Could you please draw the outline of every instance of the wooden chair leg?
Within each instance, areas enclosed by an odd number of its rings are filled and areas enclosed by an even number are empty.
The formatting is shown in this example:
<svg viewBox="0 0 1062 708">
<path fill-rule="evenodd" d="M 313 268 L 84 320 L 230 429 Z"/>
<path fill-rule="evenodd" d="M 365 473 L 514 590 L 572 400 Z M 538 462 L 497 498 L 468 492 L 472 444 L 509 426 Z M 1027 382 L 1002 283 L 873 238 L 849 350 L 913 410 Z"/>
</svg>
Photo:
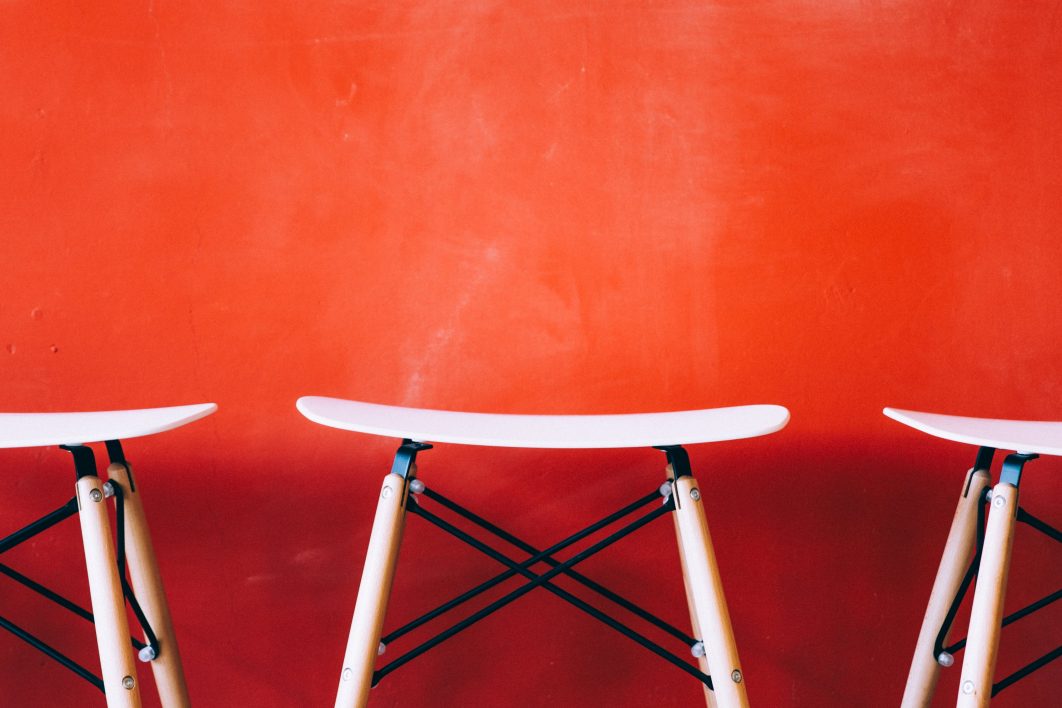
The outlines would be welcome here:
<svg viewBox="0 0 1062 708">
<path fill-rule="evenodd" d="M 966 477 L 933 585 L 923 622 L 919 634 L 901 705 L 902 708 L 928 708 L 931 704 L 941 667 L 934 653 L 935 643 L 952 602 L 965 574 L 976 539 L 978 511 L 984 489 L 990 485 L 989 471 L 971 469 Z"/>
<path fill-rule="evenodd" d="M 673 485 L 675 500 L 680 552 L 685 558 L 684 574 L 689 599 L 696 622 L 695 632 L 704 644 L 709 672 L 713 679 L 715 699 L 720 708 L 747 708 L 748 704 L 743 673 L 741 669 L 721 581 L 696 480 L 689 476 L 681 476 Z"/>
<path fill-rule="evenodd" d="M 109 482 L 120 487 L 124 502 L 126 554 L 130 577 L 137 599 L 158 640 L 158 656 L 150 661 L 162 706 L 166 708 L 189 708 L 190 703 L 179 651 L 139 492 L 134 482 L 131 470 L 127 464 L 115 463 L 108 467 Z"/>
<path fill-rule="evenodd" d="M 984 544 L 971 611 L 970 625 L 961 675 L 957 708 L 987 707 L 990 701 L 1003 613 L 1003 606 L 1018 505 L 1018 488 L 1006 482 L 994 486 L 986 530 Z"/>
<path fill-rule="evenodd" d="M 699 625 L 697 614 L 689 584 L 685 550 L 682 540 L 677 515 L 672 515 L 674 521 L 679 557 L 688 604 L 692 631 L 695 633 L 699 632 Z M 716 708 L 715 693 L 702 683 L 707 708 Z M 709 672 L 706 656 L 702 655 L 697 660 L 699 669 L 706 674 Z M 669 464 L 666 469 L 666 478 L 673 483 L 674 475 L 672 466 Z"/>
<path fill-rule="evenodd" d="M 122 589 L 119 578 L 115 553 L 101 480 L 94 475 L 81 477 L 76 484 L 80 520 L 102 675 L 108 708 L 139 708 L 141 703 Z"/>
<path fill-rule="evenodd" d="M 407 480 L 403 477 L 392 472 L 384 479 L 373 525 L 342 667 L 338 693 L 335 704 L 336 708 L 363 708 L 367 703 L 382 628 L 402 534 L 407 496 Z"/>
</svg>

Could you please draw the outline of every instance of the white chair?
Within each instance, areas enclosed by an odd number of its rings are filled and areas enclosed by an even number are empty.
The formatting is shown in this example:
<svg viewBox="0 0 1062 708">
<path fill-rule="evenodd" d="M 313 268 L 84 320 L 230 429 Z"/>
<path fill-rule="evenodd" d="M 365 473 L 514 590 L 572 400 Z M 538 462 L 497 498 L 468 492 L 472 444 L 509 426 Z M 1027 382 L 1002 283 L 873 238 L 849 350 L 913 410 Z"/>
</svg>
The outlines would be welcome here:
<svg viewBox="0 0 1062 708">
<path fill-rule="evenodd" d="M 0 448 L 59 446 L 73 455 L 77 480 L 74 498 L 60 508 L 0 541 L 0 554 L 75 514 L 80 520 L 92 609 L 91 613 L 2 563 L 0 571 L 95 625 L 102 676 L 97 676 L 6 618 L 0 617 L 0 625 L 103 690 L 108 707 L 134 708 L 142 705 L 132 649 L 138 648 L 140 660 L 151 662 L 162 705 L 168 708 L 190 706 L 181 662 L 138 488 L 120 440 L 168 431 L 213 413 L 217 406 L 211 403 L 166 408 L 97 412 L 41 413 L 0 413 Z M 109 456 L 106 483 L 98 477 L 93 450 L 85 443 L 104 442 Z M 145 641 L 132 640 L 126 614 L 127 599 L 145 634 Z M 118 530 L 117 549 L 112 539 L 106 501 L 109 496 L 115 499 Z M 132 583 L 126 580 L 126 564 Z"/>
<path fill-rule="evenodd" d="M 566 416 L 500 415 L 403 408 L 318 397 L 303 397 L 297 403 L 298 410 L 310 420 L 331 427 L 403 440 L 381 489 L 343 663 L 335 706 L 342 708 L 367 705 L 369 689 L 390 672 L 536 587 L 548 590 L 704 682 L 707 705 L 731 708 L 748 705 L 744 680 L 697 483 L 682 445 L 740 439 L 770 434 L 784 427 L 790 417 L 783 407 L 764 405 L 650 414 Z M 431 446 L 428 442 L 485 446 L 535 448 L 609 448 L 654 447 L 664 451 L 668 459 L 665 484 L 584 530 L 545 549 L 539 549 L 449 499 L 417 478 L 416 455 Z M 406 512 L 424 518 L 502 564 L 507 570 L 387 635 L 381 634 Z M 573 566 L 654 519 L 672 511 L 694 636 L 679 630 L 619 595 L 574 570 Z M 376 657 L 398 638 L 504 581 L 522 575 L 528 582 L 375 670 Z M 549 581 L 562 574 L 682 641 L 699 661 L 695 667 L 617 620 Z M 445 509 L 529 554 L 522 562 L 510 558 L 438 516 L 432 509 Z M 553 556 L 593 533 L 649 505 L 652 510 L 563 562 Z M 548 568 L 539 574 L 530 568 L 542 562 Z"/>
<path fill-rule="evenodd" d="M 1018 506 L 1018 490 L 1024 464 L 1040 455 L 1062 455 L 1062 422 L 1018 421 L 962 417 L 885 408 L 885 415 L 912 428 L 943 439 L 979 446 L 974 466 L 966 476 L 916 646 L 901 707 L 906 708 L 930 706 L 941 666 L 952 666 L 956 652 L 964 648 L 957 707 L 987 706 L 994 694 L 1062 655 L 1061 647 L 999 681 L 993 682 L 1001 628 L 1062 597 L 1061 590 L 1004 618 L 1003 605 L 1016 522 L 1023 522 L 1061 542 L 1062 534 Z M 976 583 L 967 639 L 948 644 L 948 637 L 956 612 L 976 574 Z M 991 486 L 990 466 L 996 449 L 1016 450 L 1005 458 L 997 485 Z M 985 525 L 985 505 L 991 505 Z"/>
</svg>

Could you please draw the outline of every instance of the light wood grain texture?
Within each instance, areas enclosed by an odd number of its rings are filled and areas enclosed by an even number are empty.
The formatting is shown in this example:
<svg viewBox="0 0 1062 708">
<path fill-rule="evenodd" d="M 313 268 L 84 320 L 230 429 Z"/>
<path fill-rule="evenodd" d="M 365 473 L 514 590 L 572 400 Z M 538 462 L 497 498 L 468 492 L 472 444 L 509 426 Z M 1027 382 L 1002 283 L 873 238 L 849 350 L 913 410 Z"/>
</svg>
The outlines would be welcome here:
<svg viewBox="0 0 1062 708">
<path fill-rule="evenodd" d="M 109 481 L 120 487 L 124 500 L 126 554 L 130 578 L 136 596 L 158 640 L 159 654 L 150 664 L 163 708 L 189 708 L 190 704 L 179 650 L 139 491 L 134 489 L 131 469 L 121 463 L 108 466 Z"/>
<path fill-rule="evenodd" d="M 675 529 L 680 562 L 691 621 L 691 627 L 694 634 L 699 633 L 699 623 L 689 583 L 688 576 L 685 550 L 682 539 L 682 535 L 679 529 L 679 522 L 676 514 L 672 514 Z M 705 697 L 707 708 L 716 708 L 715 693 L 702 683 L 703 692 Z M 697 657 L 698 668 L 705 673 L 709 673 L 709 669 L 706 656 Z M 669 464 L 666 468 L 666 478 L 670 481 L 674 480 L 673 467 Z"/>
<path fill-rule="evenodd" d="M 1003 613 L 1003 607 L 1016 519 L 1019 489 L 1009 484 L 1001 483 L 994 486 L 987 524 L 983 549 L 971 611 L 970 625 L 961 674 L 957 708 L 972 708 L 989 706 Z"/>
<path fill-rule="evenodd" d="M 941 668 L 934 653 L 935 641 L 967 568 L 976 539 L 978 509 L 984 489 L 991 484 L 988 471 L 971 469 L 965 479 L 932 589 L 918 638 L 902 701 L 901 708 L 928 708 L 931 703 Z"/>
<path fill-rule="evenodd" d="M 141 704 L 129 631 L 125 611 L 125 604 L 117 570 L 116 557 L 100 478 L 86 475 L 77 481 L 76 490 L 80 511 L 79 515 L 89 583 L 91 602 L 107 704 L 108 708 L 138 708 Z"/>
<path fill-rule="evenodd" d="M 715 698 L 719 708 L 748 708 L 744 675 L 741 668 L 720 577 L 696 480 L 690 477 L 681 477 L 673 484 L 677 507 L 675 512 L 685 561 L 685 576 L 697 623 L 697 633 L 705 645 L 709 670 L 713 679 Z"/>
<path fill-rule="evenodd" d="M 367 703 L 373 671 L 403 529 L 406 498 L 406 479 L 396 474 L 389 474 L 385 478 L 381 489 L 342 667 L 339 687 L 335 704 L 336 708 L 363 708 Z"/>
</svg>

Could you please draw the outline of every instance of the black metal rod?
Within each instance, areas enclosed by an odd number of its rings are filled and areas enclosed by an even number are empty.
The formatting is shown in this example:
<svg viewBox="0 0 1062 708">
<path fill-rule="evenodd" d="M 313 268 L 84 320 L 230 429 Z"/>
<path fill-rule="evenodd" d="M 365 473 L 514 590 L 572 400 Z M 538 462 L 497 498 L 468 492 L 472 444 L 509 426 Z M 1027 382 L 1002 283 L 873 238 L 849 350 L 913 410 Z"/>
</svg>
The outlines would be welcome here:
<svg viewBox="0 0 1062 708">
<path fill-rule="evenodd" d="M 78 509 L 76 496 L 58 509 L 33 522 L 25 527 L 9 535 L 0 541 L 0 554 L 5 552 L 77 513 Z"/>
<path fill-rule="evenodd" d="M 95 621 L 91 612 L 68 599 L 6 565 L 0 563 L 0 572 L 78 616 L 90 622 Z"/>
<path fill-rule="evenodd" d="M 993 698 L 1001 691 L 1021 679 L 1058 658 L 1062 655 L 1062 645 L 1051 652 L 1010 675 L 993 685 L 992 694 Z"/>
<path fill-rule="evenodd" d="M 695 644 L 697 640 L 615 592 L 574 570 L 568 570 L 565 575 L 678 639 L 688 646 Z M 429 488 L 425 488 L 422 494 L 505 541 L 530 554 L 537 555 L 542 551 L 535 547 Z M 555 567 L 561 562 L 549 556 L 543 558 L 543 562 Z"/>
<path fill-rule="evenodd" d="M 1001 622 L 1001 627 L 1005 627 L 1018 620 L 1062 598 L 1062 590 L 1059 590 L 1003 618 Z M 966 644 L 966 637 L 948 648 L 949 653 L 964 648 Z"/>
<path fill-rule="evenodd" d="M 671 511 L 672 504 L 660 507 L 646 514 L 543 574 L 490 604 L 415 648 L 404 654 L 375 672 L 373 678 L 373 686 L 387 674 L 480 620 L 529 592 L 533 589 L 602 550 L 621 538 L 646 525 L 660 516 Z M 556 551 L 551 550 L 549 555 Z"/>
<path fill-rule="evenodd" d="M 52 590 L 4 564 L 0 564 L 0 573 L 5 575 L 74 614 L 94 624 L 94 617 L 91 612 Z M 146 646 L 143 642 L 134 637 L 130 637 L 132 644 L 138 651 Z"/>
<path fill-rule="evenodd" d="M 126 552 L 124 494 L 120 485 L 111 482 L 110 486 L 113 491 L 116 509 L 117 559 L 118 571 L 125 599 L 127 600 L 147 640 L 147 644 L 151 646 L 157 658 L 161 650 L 156 636 L 131 587 L 127 578 L 127 557 Z"/>
<path fill-rule="evenodd" d="M 951 654 L 965 646 L 965 638 L 957 643 L 945 648 L 944 643 L 955 619 L 962 601 L 965 597 L 978 570 L 983 550 L 984 538 L 986 495 L 987 489 L 982 492 L 982 496 L 977 510 L 976 533 L 976 550 L 961 584 L 951 604 L 934 644 L 934 659 L 938 659 L 942 651 Z"/>
<path fill-rule="evenodd" d="M 517 570 L 508 570 L 480 584 L 393 631 L 381 639 L 385 645 L 460 605 L 484 592 L 517 575 Z M 614 513 L 542 551 L 521 563 L 520 567 L 527 568 L 568 547 L 588 536 L 630 514 L 654 500 L 659 498 L 658 492 L 653 492 L 631 503 Z M 415 513 L 418 508 L 415 502 L 407 505 L 407 512 Z"/>
<path fill-rule="evenodd" d="M 135 596 L 132 589 L 129 584 L 128 580 L 123 576 L 121 579 L 123 593 L 135 615 L 147 640 L 147 645 L 133 637 L 133 644 L 137 646 L 138 650 L 149 644 L 155 652 L 156 659 L 162 651 L 157 638 L 147 618 Z"/>
<path fill-rule="evenodd" d="M 1057 530 L 1041 520 L 1033 516 L 1019 506 L 1017 514 L 1017 521 L 1022 522 L 1026 524 L 1057 541 L 1062 542 L 1062 531 Z"/>
<path fill-rule="evenodd" d="M 1054 602 L 1062 597 L 1062 589 L 1054 593 L 1017 611 L 1006 617 L 1002 621 L 1001 626 L 1006 626 Z"/>
<path fill-rule="evenodd" d="M 110 482 L 110 488 L 115 499 L 116 521 L 116 557 L 118 573 L 121 578 L 125 579 L 127 566 L 126 559 L 125 525 L 124 514 L 124 496 L 119 485 Z"/>
<path fill-rule="evenodd" d="M 5 618 L 0 617 L 0 628 L 5 629 L 95 686 L 101 691 L 105 690 L 103 680 L 33 635 L 19 627 Z"/>
<path fill-rule="evenodd" d="M 675 655 L 614 618 L 595 608 L 571 593 L 547 581 L 541 581 L 541 587 L 566 601 L 641 645 L 706 684 L 709 688 L 713 688 L 710 677 Z M 534 583 L 539 583 L 539 575 L 529 570 L 520 568 L 516 562 L 490 546 L 475 538 L 429 511 L 420 508 L 417 513 L 425 519 L 469 545 L 505 565 L 517 571 Z"/>
</svg>

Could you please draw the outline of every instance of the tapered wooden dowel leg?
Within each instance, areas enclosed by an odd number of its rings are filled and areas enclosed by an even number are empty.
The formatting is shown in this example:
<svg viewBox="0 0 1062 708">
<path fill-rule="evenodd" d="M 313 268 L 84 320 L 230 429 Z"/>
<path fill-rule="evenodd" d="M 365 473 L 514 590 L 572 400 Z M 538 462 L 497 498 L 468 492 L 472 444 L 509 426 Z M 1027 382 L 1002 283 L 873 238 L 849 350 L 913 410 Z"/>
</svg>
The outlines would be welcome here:
<svg viewBox="0 0 1062 708">
<path fill-rule="evenodd" d="M 961 675 L 957 708 L 987 707 L 990 703 L 1003 611 L 1003 606 L 1017 511 L 1018 489 L 1011 484 L 1001 483 L 994 486 L 985 535 L 984 544 L 971 611 L 970 625 Z"/>
<path fill-rule="evenodd" d="M 964 576 L 976 541 L 978 510 L 984 489 L 990 485 L 990 474 L 985 470 L 970 469 L 966 477 L 934 582 L 916 646 L 902 701 L 901 708 L 928 708 L 931 703 L 941 667 L 934 653 L 936 639 Z"/>
<path fill-rule="evenodd" d="M 741 669 L 721 581 L 696 480 L 688 476 L 681 476 L 673 486 L 681 551 L 685 558 L 685 574 L 689 596 L 697 622 L 696 633 L 706 647 L 708 669 L 713 681 L 715 698 L 719 708 L 747 708 L 748 704 L 743 673 Z"/>
<path fill-rule="evenodd" d="M 108 467 L 109 480 L 120 487 L 124 501 L 126 554 L 130 577 L 136 597 L 158 640 L 158 656 L 150 662 L 163 708 L 188 708 L 190 704 L 179 651 L 139 492 L 132 478 L 132 473 L 126 464 L 116 463 Z"/>
<path fill-rule="evenodd" d="M 692 630 L 695 633 L 699 632 L 699 623 L 689 584 L 685 552 L 677 516 L 673 514 L 678 549 L 685 590 L 687 598 Z M 706 702 L 707 708 L 716 708 L 714 693 L 707 686 L 702 684 Z M 702 655 L 697 660 L 699 669 L 706 674 L 709 672 L 706 656 Z M 673 481 L 674 475 L 672 466 L 668 465 L 666 469 L 666 476 L 669 481 Z"/>
<path fill-rule="evenodd" d="M 141 704 L 130 637 L 125 610 L 125 604 L 116 563 L 116 556 L 111 535 L 106 503 L 100 479 L 95 476 L 83 476 L 77 481 L 76 490 L 92 607 L 107 705 L 110 708 L 138 708 Z"/>
<path fill-rule="evenodd" d="M 406 499 L 406 478 L 393 473 L 384 478 L 372 530 L 342 668 L 338 692 L 335 704 L 336 708 L 363 708 L 367 703 L 378 646 L 402 534 Z"/>
</svg>

